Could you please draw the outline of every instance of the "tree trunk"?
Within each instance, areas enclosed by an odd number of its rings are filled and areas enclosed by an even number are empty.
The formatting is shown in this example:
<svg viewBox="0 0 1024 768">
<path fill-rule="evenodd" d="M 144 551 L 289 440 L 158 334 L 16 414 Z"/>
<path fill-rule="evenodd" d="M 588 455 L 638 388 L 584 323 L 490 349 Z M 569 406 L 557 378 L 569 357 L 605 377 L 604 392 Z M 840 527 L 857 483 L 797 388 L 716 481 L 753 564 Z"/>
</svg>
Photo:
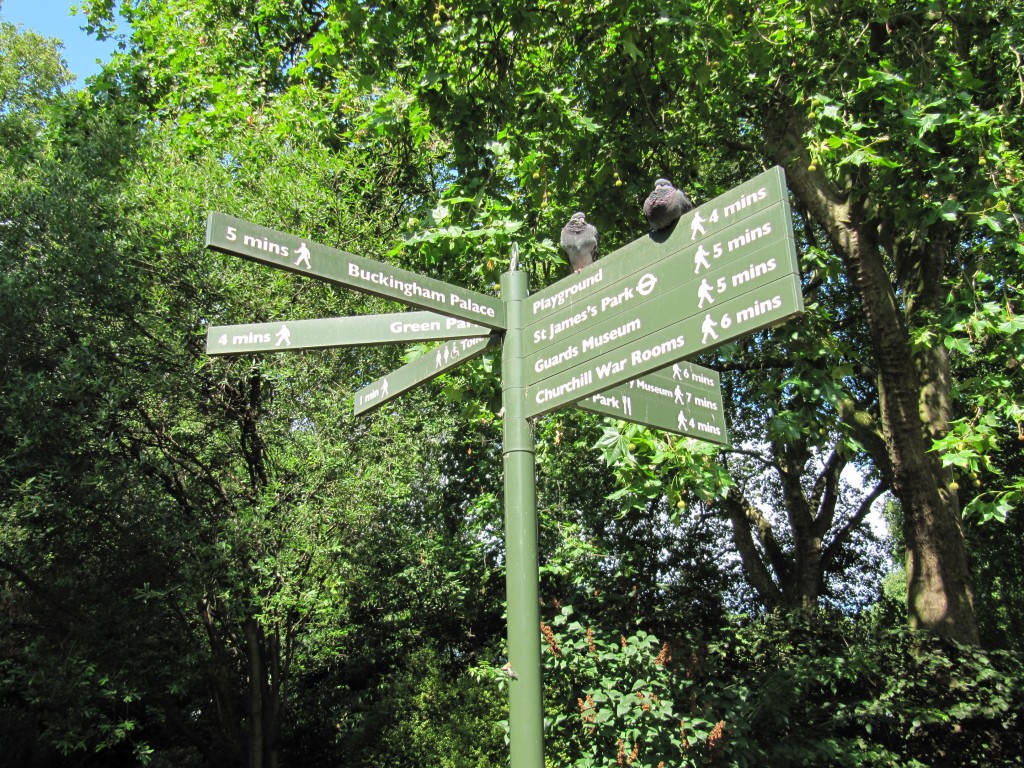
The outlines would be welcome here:
<svg viewBox="0 0 1024 768">
<path fill-rule="evenodd" d="M 248 672 L 248 768 L 263 768 L 263 725 L 264 721 L 262 687 L 263 666 L 261 649 L 258 634 L 259 629 L 255 620 L 250 618 L 245 621 L 245 632 L 247 644 Z"/>
<path fill-rule="evenodd" d="M 272 674 L 271 668 L 277 669 L 275 648 L 268 648 L 265 634 L 256 619 L 249 617 L 245 623 L 245 631 L 249 672 L 248 689 L 248 768 L 278 768 L 277 740 L 279 707 L 277 701 L 278 685 L 267 678 Z"/>
<path fill-rule="evenodd" d="M 784 551 L 774 533 L 772 523 L 738 488 L 730 488 L 723 501 L 723 507 L 731 522 L 734 543 L 740 556 L 744 572 L 766 607 L 810 612 L 817 608 L 823 589 L 827 562 L 823 545 L 826 536 L 832 532 L 838 489 L 838 478 L 844 464 L 835 453 L 827 463 L 815 486 L 815 492 L 810 499 L 805 496 L 802 484 L 803 466 L 807 459 L 805 446 L 794 446 L 775 468 L 781 482 L 783 503 L 787 514 L 793 545 L 791 552 Z M 778 447 L 774 452 L 777 459 L 787 453 L 787 448 Z"/>
<path fill-rule="evenodd" d="M 802 476 L 808 457 L 807 444 L 802 441 L 787 447 L 780 446 L 777 450 L 778 469 L 784 501 L 794 543 L 794 565 L 792 571 L 792 580 L 788 590 L 791 604 L 800 610 L 809 611 L 817 607 L 824 575 L 822 571 L 822 542 L 825 531 L 820 533 L 816 530 L 814 514 L 802 488 Z"/>
<path fill-rule="evenodd" d="M 948 487 L 950 477 L 941 468 L 938 458 L 929 452 L 930 439 L 945 432 L 948 414 L 935 404 L 949 402 L 949 377 L 944 348 L 915 356 L 905 319 L 896 297 L 893 282 L 886 269 L 876 230 L 848 192 L 840 190 L 821 173 L 809 171 L 810 159 L 804 148 L 798 123 L 779 116 L 768 124 L 766 138 L 770 155 L 786 169 L 792 191 L 827 233 L 845 263 L 847 275 L 859 298 L 869 331 L 876 368 L 883 432 L 891 466 L 894 491 L 904 510 L 909 619 L 911 627 L 931 630 L 958 641 L 976 644 L 979 640 L 966 549 L 955 495 Z"/>
<path fill-rule="evenodd" d="M 225 745 L 219 745 L 219 749 L 230 754 L 235 760 L 240 760 L 245 750 L 243 722 L 245 713 L 240 709 L 237 694 L 237 681 L 235 677 L 235 667 L 231 652 L 224 640 L 218 615 L 223 615 L 224 610 L 214 597 L 207 597 L 200 601 L 198 607 L 209 642 L 210 652 L 210 668 L 208 679 L 215 710 L 224 735 Z"/>
</svg>

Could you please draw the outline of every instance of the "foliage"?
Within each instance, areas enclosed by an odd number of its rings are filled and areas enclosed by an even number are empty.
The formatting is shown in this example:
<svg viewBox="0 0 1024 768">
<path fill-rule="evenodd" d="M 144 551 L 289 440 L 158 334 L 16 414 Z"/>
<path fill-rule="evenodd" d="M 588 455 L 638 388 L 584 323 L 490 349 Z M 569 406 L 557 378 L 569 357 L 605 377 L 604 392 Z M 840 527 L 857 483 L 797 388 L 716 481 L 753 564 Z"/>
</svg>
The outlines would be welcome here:
<svg viewBox="0 0 1024 768">
<path fill-rule="evenodd" d="M 1018 507 L 1024 491 L 1017 476 L 1003 471 L 1000 453 L 1011 455 L 1019 452 L 1013 441 L 1024 441 L 1024 406 L 1015 395 L 1019 363 L 1022 353 L 1020 329 L 1024 326 L 1024 321 L 1015 316 L 1010 292 L 997 289 L 1005 295 L 1004 303 L 977 306 L 971 316 L 956 321 L 943 343 L 961 356 L 958 389 L 967 396 L 973 410 L 952 423 L 949 434 L 934 443 L 933 450 L 941 452 L 943 465 L 952 468 L 955 473 L 957 487 L 968 500 L 964 507 L 964 517 L 982 523 L 991 521 L 1006 522 L 1010 513 Z M 979 282 L 991 279 L 979 272 L 974 279 Z"/>
<path fill-rule="evenodd" d="M 4 149 L 7 164 L 16 161 L 19 153 L 46 123 L 46 114 L 50 111 L 52 103 L 74 79 L 60 55 L 60 41 L 43 37 L 32 31 L 24 31 L 0 17 L 0 144 Z"/>
<path fill-rule="evenodd" d="M 760 620 L 730 626 L 712 638 L 685 637 L 669 645 L 639 629 L 624 635 L 593 629 L 567 605 L 544 628 L 546 682 L 549 688 L 550 742 L 558 765 L 603 766 L 711 765 L 834 766 L 1015 765 L 1021 748 L 1019 721 L 1024 712 L 1021 660 L 1016 655 L 953 645 L 902 630 L 879 629 L 869 620 L 852 620 L 834 615 L 772 614 Z"/>
<path fill-rule="evenodd" d="M 718 659 L 717 673 L 741 682 L 733 687 L 740 711 L 732 713 L 733 721 L 743 723 L 746 736 L 760 748 L 757 764 L 786 765 L 928 765 L 937 763 L 964 765 L 1012 765 L 1020 752 L 1019 736 L 1013 724 L 1021 717 L 1020 659 L 1011 654 L 982 652 L 976 648 L 957 646 L 903 630 L 874 629 L 869 622 L 822 616 L 812 618 L 777 615 L 739 629 L 722 644 L 709 643 L 708 656 Z"/>
<path fill-rule="evenodd" d="M 541 624 L 546 643 L 545 680 L 548 690 L 549 733 L 552 764 L 591 768 L 597 766 L 635 765 L 639 768 L 655 768 L 659 765 L 687 766 L 696 765 L 719 748 L 724 724 L 712 723 L 695 711 L 699 688 L 691 676 L 672 674 L 668 663 L 673 659 L 671 648 L 643 630 L 617 636 L 587 627 L 575 618 L 573 606 L 564 606 L 549 625 Z"/>
<path fill-rule="evenodd" d="M 630 626 L 641 620 L 649 630 L 670 638 L 688 623 L 714 627 L 724 614 L 727 596 L 736 592 L 738 576 L 721 561 L 726 532 L 720 521 L 710 516 L 686 515 L 667 503 L 664 495 L 653 493 L 647 498 L 627 501 L 615 488 L 615 474 L 594 454 L 594 441 L 607 427 L 594 415 L 570 412 L 547 417 L 538 427 L 538 453 L 541 464 L 538 480 L 538 505 L 542 527 L 541 595 L 547 604 L 570 603 L 588 614 L 601 616 L 610 626 Z"/>
<path fill-rule="evenodd" d="M 1016 609 L 1024 598 L 1024 550 L 1020 545 L 1024 529 L 1024 514 L 1015 509 L 1002 526 L 973 526 L 968 533 L 975 573 L 979 621 L 985 646 L 1022 652 L 1022 640 L 1024 633 L 1021 614 Z"/>
<path fill-rule="evenodd" d="M 6 201 L 20 215 L 4 232 L 4 287 L 8 334 L 4 360 L 4 470 L 3 571 L 17 653 L 7 681 L 29 712 L 68 712 L 46 717 L 45 740 L 63 753 L 117 751 L 145 761 L 155 754 L 230 763 L 279 748 L 282 709 L 294 671 L 317 667 L 355 641 L 346 617 L 361 616 L 366 624 L 382 623 L 362 606 L 379 602 L 399 546 L 383 533 L 388 510 L 408 495 L 417 450 L 384 420 L 358 427 L 360 440 L 338 443 L 332 436 L 358 429 L 334 404 L 348 395 L 354 377 L 375 362 L 341 354 L 318 361 L 300 356 L 256 366 L 247 361 L 209 361 L 199 356 L 197 332 L 221 312 L 250 310 L 262 320 L 297 310 L 319 315 L 343 302 L 326 290 L 283 292 L 281 280 L 260 284 L 233 264 L 226 270 L 200 249 L 204 211 L 229 206 L 284 218 L 337 206 L 335 236 L 372 240 L 377 218 L 350 216 L 368 185 L 355 179 L 369 167 L 312 154 L 312 147 L 273 148 L 263 133 L 195 157 L 196 148 L 156 134 L 142 141 L 130 116 L 89 111 L 84 99 L 81 110 L 68 112 L 53 136 L 68 139 L 23 169 L 24 176 L 2 190 Z M 439 601 L 437 593 L 412 605 L 418 610 Z M 383 582 L 364 598 L 363 580 Z"/>
<path fill-rule="evenodd" d="M 395 765 L 432 765 L 441 768 L 489 768 L 504 762 L 506 747 L 501 721 L 507 718 L 507 704 L 501 691 L 472 679 L 459 663 L 443 657 L 434 646 L 422 646 L 411 652 L 403 652 L 401 669 L 381 681 L 372 701 L 367 700 L 367 710 L 339 724 L 337 746 L 345 751 L 347 764 L 355 766 L 377 766 L 383 761 Z M 365 729 L 354 741 L 351 731 L 355 728 Z"/>
</svg>

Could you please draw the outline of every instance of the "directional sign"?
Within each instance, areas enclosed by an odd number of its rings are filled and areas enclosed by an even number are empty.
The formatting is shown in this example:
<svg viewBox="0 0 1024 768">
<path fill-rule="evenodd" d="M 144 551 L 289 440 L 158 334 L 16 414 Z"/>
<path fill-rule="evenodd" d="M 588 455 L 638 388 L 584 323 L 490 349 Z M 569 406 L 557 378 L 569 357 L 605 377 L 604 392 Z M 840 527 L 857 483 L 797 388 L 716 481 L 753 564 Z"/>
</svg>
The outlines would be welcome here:
<svg viewBox="0 0 1024 768">
<path fill-rule="evenodd" d="M 782 168 L 776 167 L 687 213 L 667 232 L 651 233 L 628 244 L 577 273 L 561 280 L 529 297 L 526 324 L 532 331 L 557 319 L 551 313 L 576 305 L 588 305 L 607 296 L 618 296 L 625 288 L 638 286 L 644 274 L 661 260 L 673 258 L 686 251 L 680 258 L 691 266 L 690 277 L 704 267 L 702 260 L 709 266 L 744 258 L 742 248 L 768 235 L 793 235 L 788 218 L 772 232 L 758 231 L 759 223 L 748 221 L 773 206 L 788 201 Z M 702 244 L 706 253 L 697 258 Z M 571 316 L 581 311 L 577 309 L 566 316 Z M 623 306 L 621 301 L 609 307 Z"/>
<path fill-rule="evenodd" d="M 610 339 L 602 334 L 617 331 L 616 338 L 665 324 L 689 307 L 702 308 L 755 289 L 787 273 L 796 274 L 798 270 L 790 213 L 787 204 L 780 202 L 744 220 L 726 227 L 714 237 L 671 252 L 645 237 L 636 242 L 644 247 L 632 249 L 631 255 L 646 257 L 646 264 L 619 281 L 603 280 L 601 288 L 556 310 L 545 312 L 526 328 L 526 354 L 531 368 L 538 356 L 548 357 L 575 344 L 587 353 L 587 338 L 598 343 L 589 348 L 599 354 Z M 599 267 L 593 274 L 603 276 L 604 267 Z M 617 256 L 617 252 L 608 257 L 609 261 Z"/>
<path fill-rule="evenodd" d="M 766 251 L 742 273 L 720 274 L 711 273 L 708 280 L 696 286 L 686 284 L 670 289 L 661 295 L 638 304 L 628 313 L 619 313 L 584 323 L 580 327 L 564 333 L 557 344 L 548 346 L 525 356 L 529 380 L 536 382 L 567 368 L 597 357 L 607 355 L 652 333 L 695 316 L 703 318 L 709 311 L 717 314 L 717 310 L 727 304 L 740 308 L 745 301 L 763 293 L 765 287 L 786 278 L 799 283 L 798 273 L 778 268 L 780 259 Z M 721 344 L 738 334 L 747 332 L 746 327 L 737 326 L 723 335 L 720 330 L 707 336 Z M 735 283 L 737 276 L 746 279 L 740 286 Z M 792 247 L 792 241 L 788 241 L 785 247 Z"/>
<path fill-rule="evenodd" d="M 535 416 L 592 395 L 656 369 L 782 321 L 803 312 L 795 245 L 782 168 L 775 168 L 683 216 L 669 233 L 646 235 L 569 278 L 529 298 L 525 362 L 530 399 L 528 415 Z"/>
<path fill-rule="evenodd" d="M 576 407 L 658 429 L 725 445 L 729 445 L 718 373 L 689 362 L 674 364 L 670 369 L 654 372 L 598 393 L 577 402 Z"/>
<path fill-rule="evenodd" d="M 392 314 L 305 320 L 209 327 L 207 335 L 207 354 L 220 355 L 256 352 L 283 352 L 314 348 L 434 341 L 455 338 L 479 337 L 489 333 L 489 329 L 466 321 L 429 312 L 409 312 Z"/>
<path fill-rule="evenodd" d="M 379 296 L 400 301 L 411 306 L 458 318 L 493 329 L 505 328 L 504 305 L 500 299 L 339 250 L 220 213 L 212 213 L 208 216 L 206 246 L 212 249 Z"/>
<path fill-rule="evenodd" d="M 449 369 L 483 354 L 491 346 L 497 343 L 497 337 L 488 336 L 450 341 L 438 346 L 422 356 L 358 391 L 354 395 L 354 413 L 358 414 L 370 411 L 402 393 L 443 373 Z"/>
<path fill-rule="evenodd" d="M 550 363 L 557 371 L 553 373 L 540 362 L 533 372 L 542 376 L 528 386 L 527 416 L 533 417 L 542 414 L 725 343 L 733 339 L 782 322 L 804 312 L 798 276 L 788 275 L 759 289 L 730 300 L 724 300 L 674 322 L 666 323 L 646 335 L 633 337 L 607 354 L 584 356 L 578 352 L 570 358 L 570 365 Z"/>
</svg>

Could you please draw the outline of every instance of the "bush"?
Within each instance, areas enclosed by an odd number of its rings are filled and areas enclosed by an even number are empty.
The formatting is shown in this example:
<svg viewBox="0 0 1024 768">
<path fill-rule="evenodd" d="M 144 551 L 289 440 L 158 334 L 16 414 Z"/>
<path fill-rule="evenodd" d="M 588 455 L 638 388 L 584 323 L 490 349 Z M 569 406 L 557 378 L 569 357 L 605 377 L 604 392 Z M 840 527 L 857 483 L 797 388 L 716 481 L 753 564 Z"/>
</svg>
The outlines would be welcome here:
<svg viewBox="0 0 1024 768">
<path fill-rule="evenodd" d="M 638 768 L 700 765 L 785 766 L 1018 766 L 1023 753 L 1024 669 L 1018 655 L 961 646 L 910 630 L 881 630 L 869 621 L 826 614 L 776 614 L 728 628 L 710 642 L 691 638 L 670 645 L 641 630 L 627 636 L 597 630 L 574 618 L 569 605 L 545 628 L 548 752 L 557 766 L 634 766 Z"/>
</svg>

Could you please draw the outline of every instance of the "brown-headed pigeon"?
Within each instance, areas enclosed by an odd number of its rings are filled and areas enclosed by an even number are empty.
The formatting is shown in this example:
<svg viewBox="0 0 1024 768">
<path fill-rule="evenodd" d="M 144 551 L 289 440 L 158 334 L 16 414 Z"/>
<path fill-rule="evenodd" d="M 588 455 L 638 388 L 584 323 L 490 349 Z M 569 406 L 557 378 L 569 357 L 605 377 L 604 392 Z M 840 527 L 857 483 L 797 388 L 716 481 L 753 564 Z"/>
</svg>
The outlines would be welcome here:
<svg viewBox="0 0 1024 768">
<path fill-rule="evenodd" d="M 673 187 L 669 180 L 660 177 L 655 184 L 655 188 L 647 198 L 643 207 L 643 211 L 653 231 L 660 231 L 670 226 L 682 215 L 694 207 L 688 196 L 684 192 Z"/>
<path fill-rule="evenodd" d="M 561 231 L 560 244 L 567 254 L 570 265 L 575 272 L 579 272 L 597 259 L 598 235 L 596 228 L 585 221 L 585 213 L 576 211 Z"/>
</svg>

